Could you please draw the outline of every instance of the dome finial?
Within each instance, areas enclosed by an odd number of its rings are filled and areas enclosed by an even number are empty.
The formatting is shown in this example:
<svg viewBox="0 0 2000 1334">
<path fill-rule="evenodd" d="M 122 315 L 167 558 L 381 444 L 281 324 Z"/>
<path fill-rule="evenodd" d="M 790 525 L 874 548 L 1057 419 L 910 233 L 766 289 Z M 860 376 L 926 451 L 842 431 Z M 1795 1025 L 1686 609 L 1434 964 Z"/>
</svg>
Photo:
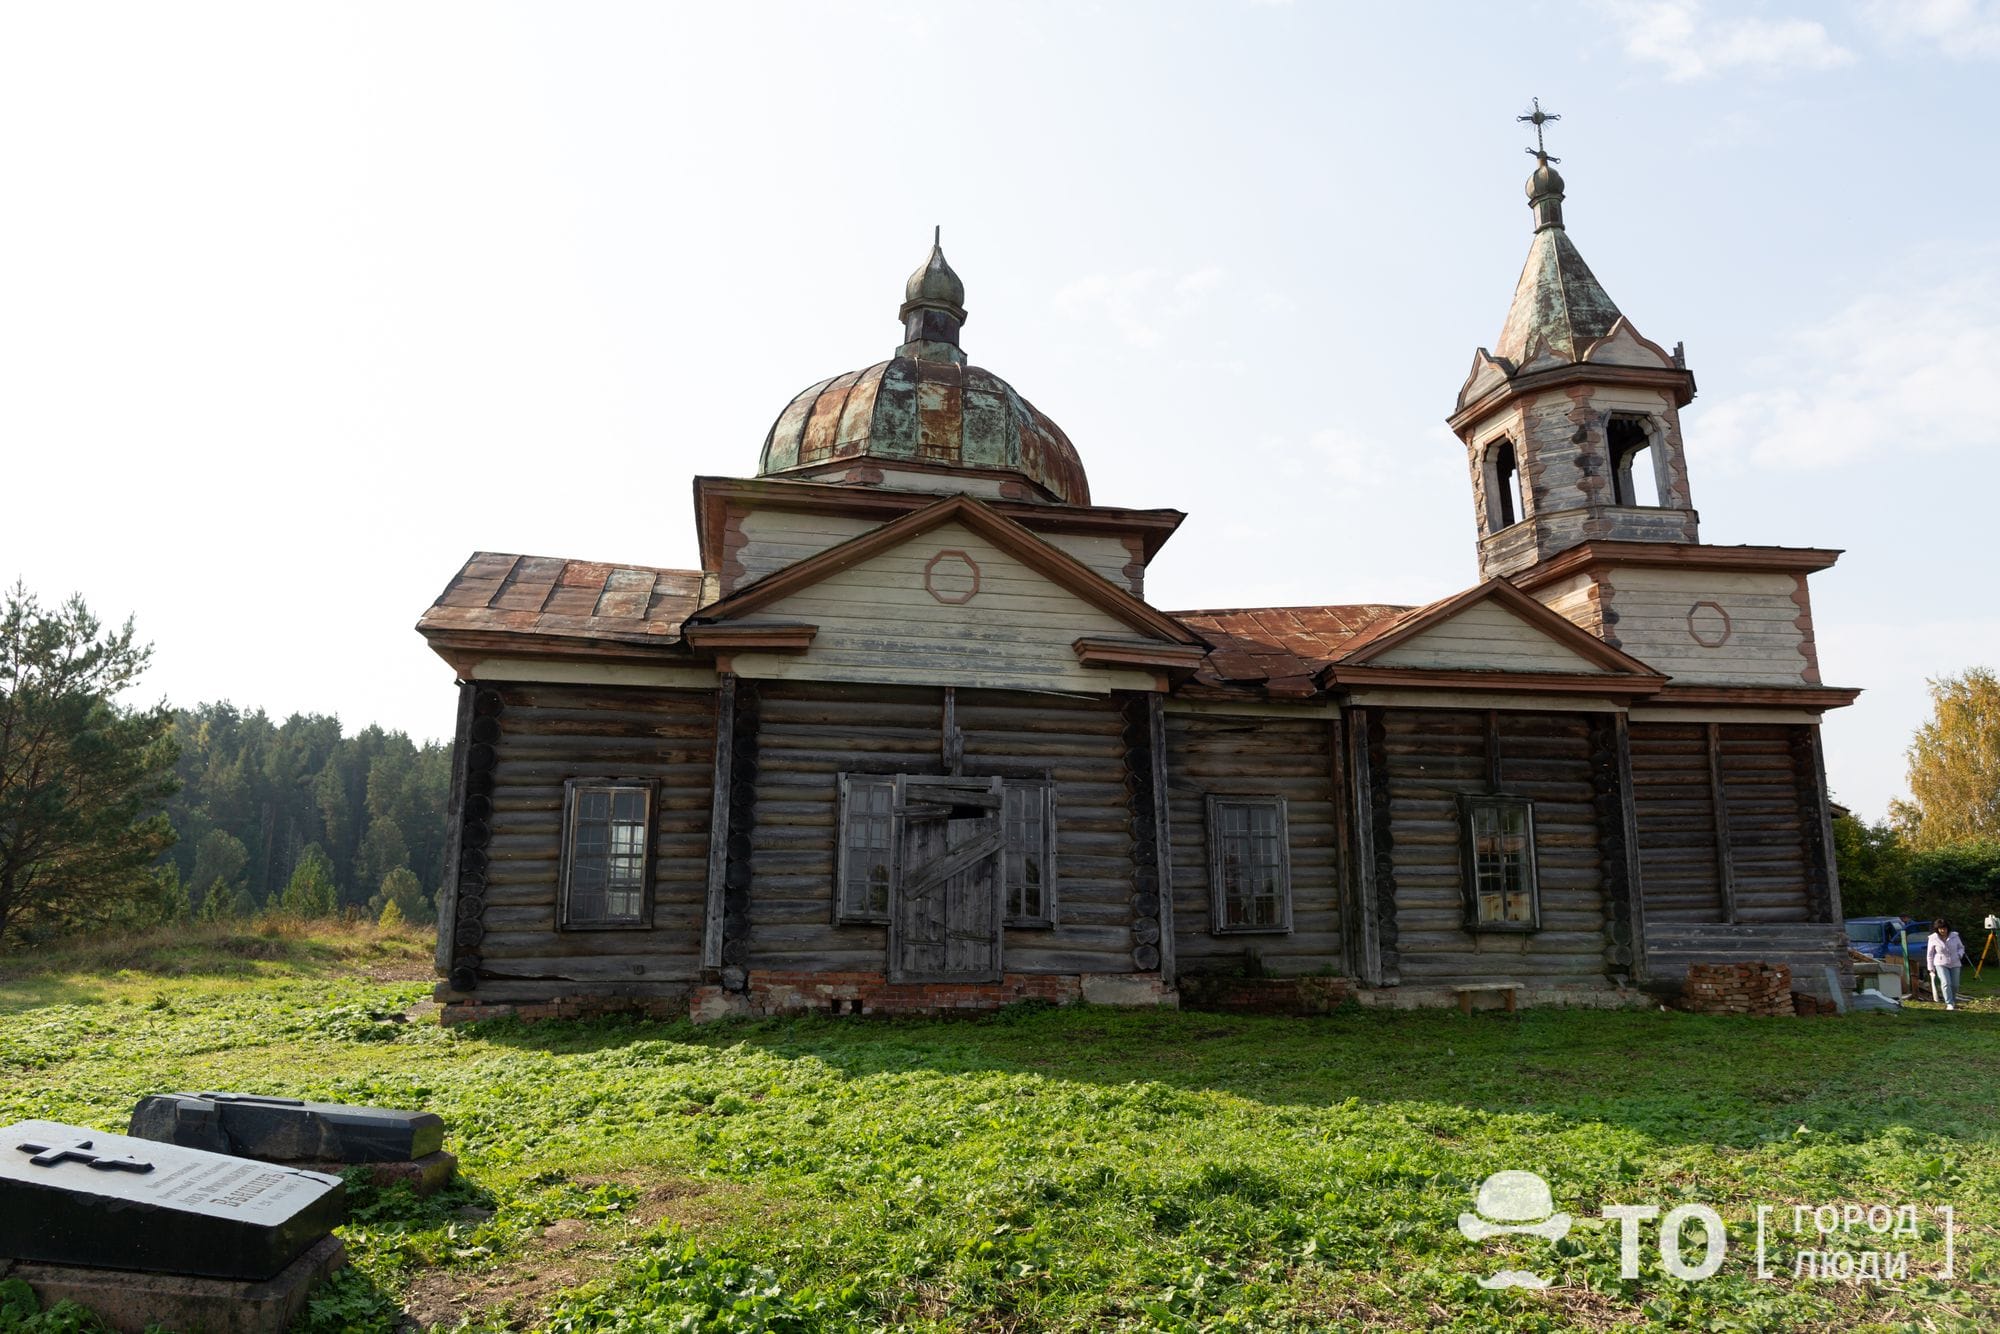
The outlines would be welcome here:
<svg viewBox="0 0 2000 1334">
<path fill-rule="evenodd" d="M 1516 117 L 1517 121 L 1534 124 L 1537 140 L 1536 146 L 1525 151 L 1538 160 L 1538 166 L 1527 182 L 1526 191 L 1530 205 L 1536 212 L 1536 232 L 1553 227 L 1563 227 L 1561 208 L 1565 185 L 1562 177 L 1552 166 L 1561 160 L 1546 152 L 1543 127 L 1546 123 L 1562 119 L 1560 115 L 1542 110 L 1538 97 L 1533 99 L 1531 112 Z"/>
<path fill-rule="evenodd" d="M 946 261 L 941 246 L 941 224 L 935 226 L 933 247 L 924 265 L 910 275 L 905 288 L 906 299 L 899 311 L 905 330 L 905 340 L 897 355 L 923 360 L 964 363 L 964 354 L 959 347 L 959 331 L 966 319 L 963 283 Z"/>
</svg>

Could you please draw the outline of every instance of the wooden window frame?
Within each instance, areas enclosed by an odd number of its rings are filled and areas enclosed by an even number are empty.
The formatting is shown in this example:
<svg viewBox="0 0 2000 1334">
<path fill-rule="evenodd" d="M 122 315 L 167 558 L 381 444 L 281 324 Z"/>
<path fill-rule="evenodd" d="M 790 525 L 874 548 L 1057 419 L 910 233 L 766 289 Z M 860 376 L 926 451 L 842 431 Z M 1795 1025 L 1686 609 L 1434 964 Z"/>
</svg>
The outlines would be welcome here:
<svg viewBox="0 0 2000 1334">
<path fill-rule="evenodd" d="M 881 784 L 891 790 L 891 810 L 904 802 L 906 788 L 939 785 L 985 785 L 1001 795 L 1011 790 L 1034 789 L 1043 792 L 1043 857 L 1045 868 L 1044 914 L 1037 916 L 1006 913 L 1007 867 L 1002 864 L 1003 927 L 1011 929 L 1052 930 L 1059 926 L 1057 850 L 1057 785 L 1052 776 L 960 775 L 852 770 L 838 774 L 834 920 L 835 925 L 887 925 L 891 917 L 901 871 L 898 853 L 901 836 L 898 820 L 891 814 L 889 906 L 880 912 L 853 907 L 848 875 L 850 839 L 848 807 L 853 786 L 857 781 Z"/>
<path fill-rule="evenodd" d="M 996 778 L 995 782 L 1004 796 L 1016 792 L 1036 792 L 1040 794 L 1042 828 L 1040 853 L 1043 867 L 1042 913 L 1011 913 L 1012 886 L 1010 859 L 1013 851 L 1006 841 L 1006 807 L 1002 807 L 1003 835 L 1002 872 L 1003 926 L 1010 929 L 1055 929 L 1058 922 L 1057 889 L 1059 882 L 1057 870 L 1057 791 L 1053 778 L 1028 779 Z"/>
<path fill-rule="evenodd" d="M 1216 935 L 1289 934 L 1293 929 L 1293 893 L 1289 838 L 1288 804 L 1285 798 L 1276 796 L 1230 796 L 1211 794 L 1206 799 L 1206 834 L 1210 887 L 1211 933 Z M 1230 925 L 1227 912 L 1228 888 L 1225 879 L 1220 815 L 1224 810 L 1232 807 L 1273 809 L 1277 815 L 1280 883 L 1280 923 L 1268 925 Z"/>
<path fill-rule="evenodd" d="M 655 905 L 654 891 L 659 783 L 653 778 L 605 777 L 574 777 L 564 781 L 557 905 L 557 930 L 582 932 L 652 930 Z M 580 794 L 593 789 L 641 792 L 645 805 L 643 825 L 644 833 L 639 912 L 636 920 L 572 920 L 570 907 L 577 804 Z"/>
<path fill-rule="evenodd" d="M 867 772 L 843 772 L 838 777 L 834 920 L 836 925 L 887 925 L 894 901 L 897 832 L 894 814 L 896 799 L 897 775 Z M 890 869 L 890 879 L 881 911 L 853 906 L 853 891 L 849 881 L 849 860 L 851 832 L 849 806 L 856 782 L 882 785 L 889 793 L 889 843 L 886 853 Z"/>
<path fill-rule="evenodd" d="M 1462 794 L 1458 797 L 1462 879 L 1466 930 L 1477 933 L 1523 934 L 1542 930 L 1538 859 L 1533 800 L 1501 793 Z M 1481 918 L 1479 907 L 1480 894 L 1473 822 L 1475 811 L 1484 808 L 1519 808 L 1523 811 L 1527 842 L 1525 864 L 1530 916 L 1526 922 L 1490 921 Z"/>
</svg>

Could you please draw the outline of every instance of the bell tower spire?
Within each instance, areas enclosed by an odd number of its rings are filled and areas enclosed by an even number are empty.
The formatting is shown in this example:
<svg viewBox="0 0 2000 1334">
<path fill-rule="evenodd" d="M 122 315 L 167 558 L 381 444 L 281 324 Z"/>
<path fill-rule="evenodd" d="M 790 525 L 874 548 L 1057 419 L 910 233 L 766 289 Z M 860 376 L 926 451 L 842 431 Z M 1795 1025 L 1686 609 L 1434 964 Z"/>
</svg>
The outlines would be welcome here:
<svg viewBox="0 0 2000 1334">
<path fill-rule="evenodd" d="M 1449 423 L 1469 451 L 1482 577 L 1516 575 L 1586 541 L 1696 542 L 1698 518 L 1690 497 L 1678 416 L 1696 390 L 1678 347 L 1670 354 L 1638 333 L 1593 274 L 1568 234 L 1563 215 L 1566 184 L 1545 144 L 1545 125 L 1561 118 L 1535 101 L 1519 121 L 1534 125 L 1537 144 L 1525 151 L 1537 161 L 1525 189 L 1534 220 L 1534 239 L 1494 349 L 1479 348 Z"/>
</svg>

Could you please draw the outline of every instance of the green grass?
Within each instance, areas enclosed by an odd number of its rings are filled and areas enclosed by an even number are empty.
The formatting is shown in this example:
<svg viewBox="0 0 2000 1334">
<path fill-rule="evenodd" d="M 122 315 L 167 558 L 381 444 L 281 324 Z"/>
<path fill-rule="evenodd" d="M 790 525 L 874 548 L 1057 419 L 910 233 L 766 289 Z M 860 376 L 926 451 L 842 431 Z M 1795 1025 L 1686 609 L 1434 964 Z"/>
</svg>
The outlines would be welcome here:
<svg viewBox="0 0 2000 1334">
<path fill-rule="evenodd" d="M 440 1111 L 463 1162 L 461 1184 L 429 1200 L 356 1186 L 346 1235 L 355 1264 L 317 1297 L 308 1329 L 392 1329 L 402 1317 L 483 1328 L 581 1330 L 1587 1328 L 1648 1322 L 1672 1329 L 1974 1329 L 2000 1321 L 2000 1119 L 2000 1004 L 1844 1020 L 1725 1019 L 1653 1012 L 1347 1013 L 1304 1021 L 1096 1010 L 1019 1010 L 969 1021 L 818 1019 L 719 1026 L 607 1021 L 438 1028 L 425 1011 L 419 939 L 351 931 L 286 936 L 261 959 L 227 948 L 108 949 L 91 976 L 55 964 L 0 975 L 0 1123 L 36 1115 L 116 1129 L 149 1091 L 220 1087 Z M 1754 1205 L 1907 1202 L 1958 1206 L 1957 1280 L 1936 1280 L 1937 1231 L 1913 1245 L 1920 1274 L 1892 1284 L 1754 1280 L 1748 1269 Z M 1649 1240 L 1641 1278 L 1619 1279 L 1615 1230 L 1596 1223 L 1603 1204 L 1710 1202 L 1730 1221 L 1731 1253 L 1720 1275 L 1694 1284 L 1665 1277 Z M 1579 1225 L 1565 1242 L 1473 1247 L 1455 1226 L 1484 1175 L 1508 1167 L 1542 1172 Z M 1547 1293 L 1488 1293 L 1476 1284 L 1507 1259 L 1556 1280 Z"/>
</svg>

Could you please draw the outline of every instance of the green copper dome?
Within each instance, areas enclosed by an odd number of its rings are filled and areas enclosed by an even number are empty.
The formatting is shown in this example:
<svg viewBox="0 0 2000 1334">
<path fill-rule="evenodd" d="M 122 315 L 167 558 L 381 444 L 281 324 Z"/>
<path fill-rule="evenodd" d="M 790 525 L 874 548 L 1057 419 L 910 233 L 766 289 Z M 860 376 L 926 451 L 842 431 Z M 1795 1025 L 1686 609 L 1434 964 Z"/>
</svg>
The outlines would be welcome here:
<svg viewBox="0 0 2000 1334">
<path fill-rule="evenodd" d="M 997 375 L 967 363 L 958 338 L 966 317 L 963 285 L 935 242 L 927 262 L 908 278 L 901 312 L 907 338 L 892 359 L 811 385 L 788 404 L 764 439 L 759 476 L 842 474 L 841 464 L 952 472 L 1009 474 L 1028 485 L 1018 498 L 1089 505 L 1088 483 L 1075 449 L 1060 428 Z M 869 480 L 850 469 L 844 470 L 843 480 Z"/>
</svg>

